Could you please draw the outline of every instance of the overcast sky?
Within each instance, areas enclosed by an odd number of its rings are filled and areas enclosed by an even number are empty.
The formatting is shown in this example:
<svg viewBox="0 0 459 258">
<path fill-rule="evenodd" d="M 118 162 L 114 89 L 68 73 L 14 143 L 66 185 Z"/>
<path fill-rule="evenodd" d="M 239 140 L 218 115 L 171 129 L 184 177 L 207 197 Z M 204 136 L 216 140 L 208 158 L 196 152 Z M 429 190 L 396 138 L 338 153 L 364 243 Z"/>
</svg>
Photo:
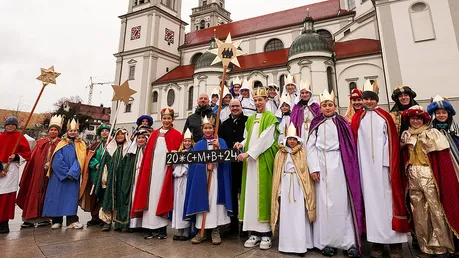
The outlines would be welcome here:
<svg viewBox="0 0 459 258">
<path fill-rule="evenodd" d="M 50 85 L 46 88 L 35 112 L 46 112 L 52 110 L 52 104 L 62 97 L 78 95 L 87 103 L 89 90 L 88 88 L 90 75 L 94 78 L 94 82 L 112 82 L 115 74 L 115 59 L 113 55 L 118 49 L 120 22 L 118 16 L 126 13 L 129 0 L 80 0 L 76 1 L 64 0 L 0 0 L 0 7 L 0 109 L 15 109 L 19 106 L 22 111 L 30 111 L 41 87 L 40 83 L 36 78 L 40 73 L 40 69 L 55 65 L 55 70 L 63 74 L 57 79 L 58 85 Z M 235 21 L 309 4 L 321 0 L 226 0 L 226 9 L 232 13 L 231 18 Z M 108 84 L 95 86 L 92 101 L 93 105 L 103 104 L 109 107 L 112 94 L 112 87 Z M 198 6 L 198 0 L 183 0 L 182 18 L 185 22 L 190 23 L 191 8 Z"/>
</svg>

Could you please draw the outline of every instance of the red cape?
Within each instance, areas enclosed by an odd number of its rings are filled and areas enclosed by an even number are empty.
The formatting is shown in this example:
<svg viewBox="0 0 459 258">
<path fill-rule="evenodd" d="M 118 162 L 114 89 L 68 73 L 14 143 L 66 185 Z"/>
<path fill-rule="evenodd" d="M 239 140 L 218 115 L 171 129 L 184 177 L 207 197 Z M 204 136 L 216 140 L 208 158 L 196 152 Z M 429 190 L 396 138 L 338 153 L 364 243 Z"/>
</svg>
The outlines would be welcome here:
<svg viewBox="0 0 459 258">
<path fill-rule="evenodd" d="M 407 211 L 405 204 L 405 191 L 407 182 L 405 174 L 400 171 L 400 151 L 398 135 L 395 124 L 389 113 L 380 108 L 377 108 L 373 111 L 385 120 L 388 130 L 389 153 L 389 157 L 391 161 L 389 165 L 390 179 L 392 190 L 393 212 L 392 225 L 392 229 L 397 232 L 404 233 L 410 232 Z M 351 127 L 356 143 L 358 138 L 358 131 L 362 118 L 366 115 L 366 110 L 360 110 L 352 117 Z"/>
<path fill-rule="evenodd" d="M 26 138 L 17 131 L 15 131 L 10 133 L 4 132 L 0 134 L 0 162 L 8 163 L 8 158 L 12 153 L 17 140 L 21 136 L 20 142 L 15 154 L 17 154 L 27 161 L 30 160 L 31 154 L 30 146 Z"/>
<path fill-rule="evenodd" d="M 151 178 L 151 170 L 160 168 L 152 168 L 157 138 L 158 138 L 160 129 L 157 129 L 151 134 L 145 150 L 136 185 L 135 196 L 133 203 L 131 215 L 133 217 L 137 217 L 141 216 L 143 211 L 148 209 L 148 202 Z M 167 168 L 161 193 L 156 211 L 156 216 L 168 217 L 168 213 L 173 210 L 173 202 L 174 198 L 173 193 L 174 192 L 173 185 L 172 166 L 168 164 Z M 178 150 L 182 141 L 183 136 L 180 132 L 173 128 L 171 128 L 165 135 L 165 140 L 168 151 Z"/>
<path fill-rule="evenodd" d="M 37 141 L 30 160 L 26 165 L 24 169 L 20 183 L 20 187 L 16 202 L 23 211 L 22 216 L 23 219 L 32 219 L 41 217 L 44 199 L 48 183 L 48 177 L 46 177 L 47 170 L 44 169 L 48 153 L 50 158 L 53 153 L 55 148 L 60 141 L 59 137 L 53 144 L 47 137 Z"/>
</svg>

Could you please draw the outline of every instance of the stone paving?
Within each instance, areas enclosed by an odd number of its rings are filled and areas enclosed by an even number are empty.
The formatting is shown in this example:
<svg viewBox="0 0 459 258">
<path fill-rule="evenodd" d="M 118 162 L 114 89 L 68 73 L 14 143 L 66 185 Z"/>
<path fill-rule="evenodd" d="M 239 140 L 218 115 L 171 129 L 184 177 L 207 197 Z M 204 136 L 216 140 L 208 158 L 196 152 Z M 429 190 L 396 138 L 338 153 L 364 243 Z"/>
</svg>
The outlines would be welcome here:
<svg viewBox="0 0 459 258">
<path fill-rule="evenodd" d="M 10 233 L 6 235 L 0 235 L 0 257 L 4 258 L 9 257 L 27 258 L 50 257 L 137 257 L 141 258 L 146 257 L 263 257 L 271 258 L 280 257 L 299 257 L 295 255 L 282 254 L 277 251 L 277 239 L 273 239 L 273 248 L 267 251 L 262 251 L 258 248 L 244 248 L 243 244 L 246 239 L 240 239 L 236 236 L 224 237 L 221 245 L 215 246 L 209 241 L 195 246 L 189 242 L 172 241 L 174 230 L 169 228 L 169 238 L 165 240 L 154 239 L 145 241 L 143 233 L 122 233 L 113 231 L 109 232 L 102 232 L 100 227 L 94 226 L 80 230 L 70 229 L 52 230 L 48 227 L 38 228 L 20 229 L 21 222 L 21 210 L 17 207 L 15 220 L 10 221 Z M 404 244 L 404 257 L 414 257 L 410 246 Z M 81 222 L 85 225 L 89 218 L 88 213 L 79 212 Z M 323 257 L 318 251 L 312 250 L 307 253 L 305 257 Z M 369 254 L 369 246 L 367 243 L 364 247 L 364 254 Z M 341 251 L 335 257 L 345 257 Z"/>
</svg>

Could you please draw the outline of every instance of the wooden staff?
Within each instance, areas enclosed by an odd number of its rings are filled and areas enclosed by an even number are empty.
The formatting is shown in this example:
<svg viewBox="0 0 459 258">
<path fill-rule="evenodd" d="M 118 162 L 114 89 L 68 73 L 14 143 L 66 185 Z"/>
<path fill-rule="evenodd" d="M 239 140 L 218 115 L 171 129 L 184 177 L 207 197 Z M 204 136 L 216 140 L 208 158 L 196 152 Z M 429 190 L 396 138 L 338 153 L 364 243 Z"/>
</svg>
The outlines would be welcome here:
<svg viewBox="0 0 459 258">
<path fill-rule="evenodd" d="M 226 77 L 227 65 L 223 65 L 223 74 L 222 81 L 220 89 L 220 94 L 219 103 L 216 121 L 216 125 L 214 137 L 217 141 L 218 139 L 218 134 L 220 122 L 220 118 L 221 110 L 223 99 L 223 94 L 225 85 Z M 205 231 L 206 217 L 207 213 L 205 211 L 203 214 L 202 223 L 201 227 L 200 232 L 201 237 L 204 238 Z M 209 195 L 210 193 L 210 188 L 212 180 L 212 171 L 209 171 L 209 173 L 207 183 L 207 191 Z M 209 205 L 209 211 L 210 209 L 210 203 Z M 207 166 L 206 169 L 207 171 Z"/>
<path fill-rule="evenodd" d="M 12 154 L 15 154 L 19 145 L 21 139 L 24 134 L 27 127 L 33 114 L 35 109 L 37 105 L 46 86 L 45 82 L 44 84 L 43 82 L 40 92 L 28 117 L 19 137 L 18 138 L 12 152 Z M 8 171 L 8 169 L 10 165 L 11 161 L 9 160 L 7 164 L 4 167 L 2 173 L 5 176 Z"/>
</svg>

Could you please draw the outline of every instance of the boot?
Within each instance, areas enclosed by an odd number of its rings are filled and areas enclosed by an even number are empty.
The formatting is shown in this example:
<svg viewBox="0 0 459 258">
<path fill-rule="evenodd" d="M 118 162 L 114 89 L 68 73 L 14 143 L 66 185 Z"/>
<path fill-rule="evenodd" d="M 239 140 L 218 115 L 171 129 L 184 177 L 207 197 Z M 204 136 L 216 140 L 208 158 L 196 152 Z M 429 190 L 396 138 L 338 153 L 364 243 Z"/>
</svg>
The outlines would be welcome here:
<svg viewBox="0 0 459 258">
<path fill-rule="evenodd" d="M 181 235 L 179 240 L 181 241 L 185 241 L 189 239 L 190 235 L 190 229 L 189 227 L 184 229 L 183 230 L 183 234 Z"/>
<path fill-rule="evenodd" d="M 220 245 L 221 243 L 221 239 L 220 232 L 218 228 L 214 228 L 216 229 L 213 229 L 211 236 L 213 246 L 214 245 Z"/>
<path fill-rule="evenodd" d="M 9 224 L 8 222 L 10 221 L 6 220 L 8 221 L 1 222 L 0 225 L 0 234 L 8 234 L 10 232 L 9 228 Z"/>
<path fill-rule="evenodd" d="M 173 239 L 174 240 L 180 240 L 180 239 L 184 232 L 184 229 L 178 229 L 176 233 L 174 234 Z"/>
<path fill-rule="evenodd" d="M 374 243 L 372 246 L 370 254 L 370 257 L 377 258 L 382 258 L 384 246 L 385 245 L 379 244 Z"/>
<path fill-rule="evenodd" d="M 204 241 L 206 240 L 206 236 L 204 234 L 204 237 L 201 237 L 200 233 L 199 233 L 191 240 L 192 244 L 199 244 Z"/>
<path fill-rule="evenodd" d="M 389 256 L 391 258 L 403 258 L 402 249 L 402 245 L 401 243 L 399 244 L 391 244 L 389 245 L 390 249 Z"/>
</svg>

